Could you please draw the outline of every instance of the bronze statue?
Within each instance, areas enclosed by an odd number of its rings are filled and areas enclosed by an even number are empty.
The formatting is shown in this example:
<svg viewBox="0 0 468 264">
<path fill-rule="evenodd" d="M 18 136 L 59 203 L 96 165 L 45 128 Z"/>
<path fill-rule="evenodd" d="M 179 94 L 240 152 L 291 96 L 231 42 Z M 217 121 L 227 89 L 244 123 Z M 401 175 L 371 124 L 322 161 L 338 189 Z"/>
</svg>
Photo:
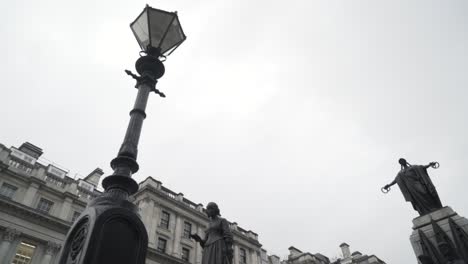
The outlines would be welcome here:
<svg viewBox="0 0 468 264">
<path fill-rule="evenodd" d="M 390 189 L 391 186 L 397 183 L 406 201 L 411 202 L 414 208 L 421 216 L 432 212 L 443 207 L 436 190 L 427 172 L 428 167 L 436 168 L 440 167 L 438 162 L 432 162 L 427 165 L 410 165 L 405 159 L 401 158 L 399 161 L 401 168 L 394 181 L 386 185 L 382 188 L 382 192 L 387 193 Z"/>
<path fill-rule="evenodd" d="M 205 238 L 203 239 L 197 234 L 191 234 L 190 237 L 197 241 L 203 248 L 202 264 L 232 264 L 233 252 L 232 246 L 233 242 L 233 237 L 228 223 L 226 219 L 220 217 L 220 211 L 216 203 L 210 202 L 207 206 L 206 213 L 210 219 L 209 227 L 205 231 Z"/>
</svg>

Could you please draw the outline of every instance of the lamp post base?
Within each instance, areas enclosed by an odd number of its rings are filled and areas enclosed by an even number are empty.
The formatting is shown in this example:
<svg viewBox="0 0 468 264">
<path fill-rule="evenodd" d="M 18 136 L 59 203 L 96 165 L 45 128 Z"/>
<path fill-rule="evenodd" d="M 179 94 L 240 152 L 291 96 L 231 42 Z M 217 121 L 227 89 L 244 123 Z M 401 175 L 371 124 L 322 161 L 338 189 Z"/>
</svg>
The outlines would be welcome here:
<svg viewBox="0 0 468 264">
<path fill-rule="evenodd" d="M 68 234 L 60 255 L 59 264 L 101 264 L 105 263 L 122 264 L 143 264 L 145 263 L 148 240 L 147 232 L 144 225 L 138 216 L 136 206 L 128 200 L 128 195 L 125 191 L 118 189 L 112 189 L 91 201 L 86 209 L 73 225 Z"/>
</svg>

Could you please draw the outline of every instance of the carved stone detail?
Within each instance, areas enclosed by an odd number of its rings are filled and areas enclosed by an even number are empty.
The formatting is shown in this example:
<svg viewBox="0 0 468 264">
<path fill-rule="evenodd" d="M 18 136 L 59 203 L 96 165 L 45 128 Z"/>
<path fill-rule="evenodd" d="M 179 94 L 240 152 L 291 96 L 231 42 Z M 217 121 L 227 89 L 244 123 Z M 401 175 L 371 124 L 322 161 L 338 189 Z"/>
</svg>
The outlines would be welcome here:
<svg viewBox="0 0 468 264">
<path fill-rule="evenodd" d="M 49 255 L 53 255 L 60 250 L 61 246 L 60 244 L 49 241 L 48 241 L 46 245 L 46 250 L 45 254 Z"/>
<path fill-rule="evenodd" d="M 7 227 L 2 236 L 3 240 L 11 242 L 18 237 L 21 233 L 21 232 L 13 228 Z"/>
</svg>

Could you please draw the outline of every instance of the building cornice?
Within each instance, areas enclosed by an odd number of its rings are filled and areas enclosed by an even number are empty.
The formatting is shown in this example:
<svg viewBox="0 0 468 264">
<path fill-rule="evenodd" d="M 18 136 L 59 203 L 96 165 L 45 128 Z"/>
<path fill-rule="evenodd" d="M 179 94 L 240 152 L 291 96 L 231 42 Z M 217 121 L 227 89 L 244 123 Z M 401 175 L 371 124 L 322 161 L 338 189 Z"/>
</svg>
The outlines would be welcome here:
<svg viewBox="0 0 468 264">
<path fill-rule="evenodd" d="M 169 197 L 162 191 L 157 189 L 152 186 L 148 185 L 143 185 L 145 186 L 140 186 L 140 188 L 134 197 L 143 196 L 146 190 L 147 191 L 155 195 L 159 198 L 161 198 L 175 206 L 171 209 L 177 208 L 182 206 L 185 209 L 196 216 L 200 217 L 202 221 L 198 221 L 197 224 L 204 225 L 209 222 L 209 218 L 203 213 L 197 210 L 192 208 L 184 203 L 185 202 L 178 201 Z M 248 236 L 237 230 L 232 230 L 236 235 L 239 239 L 237 241 L 245 243 L 241 243 L 247 246 L 249 242 L 255 246 L 262 247 L 262 245 L 256 240 Z"/>
<path fill-rule="evenodd" d="M 64 188 L 63 192 L 55 188 L 48 185 L 46 181 L 34 176 L 26 174 L 21 174 L 8 168 L 9 166 L 7 165 L 7 170 L 6 168 L 3 172 L 30 185 L 35 183 L 35 184 L 39 185 L 39 188 L 42 189 L 59 197 L 66 198 L 68 197 L 72 199 L 74 203 L 82 206 L 85 207 L 87 206 L 87 202 L 80 200 L 79 196 L 70 192 Z M 2 171 L 1 168 L 1 164 L 0 167 L 0 171 Z"/>
<path fill-rule="evenodd" d="M 140 187 L 139 191 L 133 196 L 137 197 L 141 195 L 144 195 L 144 192 L 147 191 L 158 196 L 158 198 L 162 198 L 172 204 L 176 208 L 181 206 L 188 211 L 196 216 L 201 218 L 203 220 L 198 224 L 202 224 L 201 222 L 203 221 L 208 222 L 209 220 L 207 216 L 205 214 L 194 209 L 180 201 L 178 201 L 169 197 L 163 192 L 151 186 L 146 185 L 142 187 Z"/>
<path fill-rule="evenodd" d="M 319 258 L 313 254 L 309 252 L 304 252 L 306 253 L 300 253 L 299 255 L 288 258 L 288 261 L 293 261 L 305 256 L 309 256 L 313 258 Z"/>
<path fill-rule="evenodd" d="M 261 248 L 262 246 L 262 244 L 261 244 L 256 240 L 247 236 L 240 232 L 236 230 L 231 230 L 238 238 L 242 238 L 240 239 L 236 239 L 236 237 L 234 237 L 234 240 L 238 242 L 245 242 L 243 243 L 239 243 L 247 246 L 248 242 L 249 243 L 259 247 Z M 246 241 L 247 243 L 245 243 Z"/>
<path fill-rule="evenodd" d="M 22 176 L 20 177 L 24 177 L 30 184 L 35 183 L 41 186 L 46 185 L 46 181 L 37 177 L 30 175 L 24 175 L 26 176 Z"/>
<path fill-rule="evenodd" d="M 79 196 L 68 191 L 64 191 L 66 192 L 61 193 L 62 197 L 65 198 L 71 198 L 73 200 L 77 203 L 79 202 L 80 203 L 85 203 L 79 200 Z M 85 205 L 86 207 L 86 204 Z"/>
<path fill-rule="evenodd" d="M 31 221 L 36 223 L 41 224 L 47 225 L 48 228 L 55 230 L 64 234 L 66 234 L 71 226 L 71 222 L 66 221 L 53 216 L 42 213 L 33 208 L 24 205 L 4 197 L 0 197 L 0 208 L 5 212 L 10 215 L 21 217 L 21 218 L 32 219 Z"/>
</svg>

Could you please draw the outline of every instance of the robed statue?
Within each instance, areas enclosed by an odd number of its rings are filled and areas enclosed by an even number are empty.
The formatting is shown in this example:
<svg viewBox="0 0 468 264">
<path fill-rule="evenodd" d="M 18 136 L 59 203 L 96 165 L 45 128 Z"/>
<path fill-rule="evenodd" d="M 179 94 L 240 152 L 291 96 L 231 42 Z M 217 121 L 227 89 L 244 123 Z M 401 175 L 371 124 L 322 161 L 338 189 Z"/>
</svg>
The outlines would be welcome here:
<svg viewBox="0 0 468 264">
<path fill-rule="evenodd" d="M 427 165 L 410 165 L 405 159 L 401 158 L 399 161 L 401 168 L 394 181 L 384 186 L 381 191 L 385 193 L 389 191 L 391 186 L 397 183 L 406 201 L 411 203 L 413 207 L 421 216 L 432 212 L 443 207 L 442 205 L 435 187 L 430 178 L 427 172 L 427 168 L 431 167 L 434 168 L 438 168 L 439 164 L 436 162 L 432 162 Z"/>
<path fill-rule="evenodd" d="M 207 216 L 211 219 L 208 227 L 205 231 L 205 237 L 201 238 L 198 234 L 191 234 L 190 237 L 197 241 L 203 247 L 202 264 L 232 264 L 233 252 L 232 246 L 233 244 L 233 237 L 228 221 L 220 216 L 220 211 L 216 203 L 211 202 L 207 205 L 206 212 Z"/>
</svg>

